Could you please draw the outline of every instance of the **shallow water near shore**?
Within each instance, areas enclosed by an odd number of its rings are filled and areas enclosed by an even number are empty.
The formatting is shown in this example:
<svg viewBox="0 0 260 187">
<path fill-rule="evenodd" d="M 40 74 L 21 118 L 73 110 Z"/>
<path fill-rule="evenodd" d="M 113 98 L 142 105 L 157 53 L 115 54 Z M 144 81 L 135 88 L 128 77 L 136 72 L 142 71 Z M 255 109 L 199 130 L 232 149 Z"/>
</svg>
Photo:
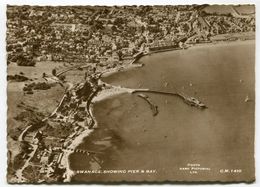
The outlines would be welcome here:
<svg viewBox="0 0 260 187">
<path fill-rule="evenodd" d="M 161 181 L 165 180 L 174 181 L 191 180 L 195 181 L 208 180 L 224 180 L 233 181 L 254 178 L 254 160 L 253 156 L 254 138 L 254 91 L 255 41 L 245 41 L 245 42 L 195 47 L 190 49 L 158 53 L 141 58 L 139 62 L 144 64 L 144 67 L 117 73 L 105 78 L 104 81 L 114 85 L 119 85 L 130 88 L 146 88 L 163 91 L 180 93 L 197 98 L 208 106 L 208 109 L 202 110 L 187 105 L 179 97 L 145 93 L 158 107 L 159 113 L 154 117 L 148 103 L 135 94 L 122 94 L 99 102 L 94 105 L 94 114 L 98 122 L 98 128 L 80 144 L 79 148 L 97 152 L 89 155 L 74 152 L 70 157 L 71 170 L 156 170 L 156 172 L 131 174 L 76 174 L 71 181 Z M 190 163 L 199 165 L 204 168 L 210 168 L 210 171 L 202 171 L 194 174 L 179 169 L 185 167 Z M 225 175 L 219 171 L 222 169 L 242 169 L 241 174 Z M 252 101 L 244 102 L 247 95 Z"/>
</svg>

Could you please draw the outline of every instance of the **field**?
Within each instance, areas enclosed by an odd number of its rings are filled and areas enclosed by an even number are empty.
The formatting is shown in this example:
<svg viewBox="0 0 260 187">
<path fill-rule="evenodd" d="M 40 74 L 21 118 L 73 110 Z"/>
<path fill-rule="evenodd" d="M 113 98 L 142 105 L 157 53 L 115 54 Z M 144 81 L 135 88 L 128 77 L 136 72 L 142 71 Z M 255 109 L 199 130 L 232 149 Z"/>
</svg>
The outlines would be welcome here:
<svg viewBox="0 0 260 187">
<path fill-rule="evenodd" d="M 24 94 L 23 89 L 24 85 L 32 82 L 44 82 L 42 75 L 43 72 L 50 74 L 53 68 L 60 66 L 62 64 L 49 62 L 47 63 L 39 63 L 34 67 L 28 67 L 16 66 L 16 64 L 10 64 L 8 67 L 8 75 L 21 74 L 21 72 L 27 77 L 32 80 L 30 80 L 23 82 L 8 81 L 7 91 L 8 95 L 7 101 L 8 107 L 7 118 L 8 148 L 10 157 L 9 158 L 11 162 L 19 153 L 20 147 L 19 149 L 20 144 L 18 140 L 20 135 L 22 131 L 28 127 L 28 120 L 26 120 L 26 116 L 30 115 L 31 118 L 36 118 L 40 115 L 45 116 L 49 114 L 54 110 L 64 93 L 64 88 L 58 84 L 54 85 L 48 90 L 34 90 L 32 94 Z M 15 168 L 12 169 L 12 164 L 10 164 L 8 169 L 15 172 Z M 17 164 L 14 164 L 13 166 L 17 168 Z M 33 108 L 33 112 L 29 111 Z"/>
<path fill-rule="evenodd" d="M 207 6 L 207 7 L 203 9 L 206 13 L 213 14 L 213 13 L 222 14 L 228 14 L 232 12 L 233 10 L 232 11 L 232 6 L 230 5 L 223 6 L 221 5 L 214 5 L 210 6 Z"/>
<path fill-rule="evenodd" d="M 63 64 L 61 63 L 51 62 L 45 61 L 41 61 L 43 62 L 39 62 L 34 66 L 36 67 L 30 66 L 18 66 L 14 63 L 9 64 L 7 69 L 8 75 L 20 74 L 18 73 L 23 72 L 25 75 L 26 76 L 32 79 L 37 79 L 41 78 L 43 73 L 50 74 L 51 74 L 52 69 L 56 68 L 57 69 L 64 68 Z"/>
<path fill-rule="evenodd" d="M 255 7 L 252 5 L 245 5 L 243 6 L 234 6 L 235 9 L 241 14 L 246 14 L 244 15 L 248 14 L 252 14 L 255 13 Z"/>
<path fill-rule="evenodd" d="M 238 14 L 244 15 L 251 14 L 255 12 L 255 7 L 252 5 L 247 5 L 243 6 L 237 5 L 238 6 L 228 5 L 224 5 L 226 6 L 220 5 L 211 5 L 213 6 L 208 6 L 203 10 L 207 13 L 212 14 L 216 13 L 217 14 L 233 14 L 236 10 Z"/>
</svg>

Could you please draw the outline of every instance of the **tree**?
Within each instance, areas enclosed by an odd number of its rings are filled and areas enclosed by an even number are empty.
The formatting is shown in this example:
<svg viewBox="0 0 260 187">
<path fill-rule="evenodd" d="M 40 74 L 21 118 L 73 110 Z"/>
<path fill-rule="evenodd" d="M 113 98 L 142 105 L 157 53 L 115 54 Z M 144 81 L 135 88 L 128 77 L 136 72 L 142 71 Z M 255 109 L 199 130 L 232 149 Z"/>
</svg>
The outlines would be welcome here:
<svg viewBox="0 0 260 187">
<path fill-rule="evenodd" d="M 117 53 L 119 57 L 119 60 L 123 60 L 122 59 L 123 54 L 121 50 L 120 49 Z"/>
<path fill-rule="evenodd" d="M 117 29 L 115 25 L 114 24 L 111 28 L 112 31 L 115 32 L 117 31 Z"/>
<path fill-rule="evenodd" d="M 118 26 L 124 24 L 124 19 L 122 18 L 116 18 L 114 22 L 114 24 Z"/>
<path fill-rule="evenodd" d="M 55 76 L 56 76 L 56 72 L 57 74 L 56 69 L 53 69 L 52 71 L 52 75 Z"/>
<path fill-rule="evenodd" d="M 16 62 L 18 66 L 35 66 L 36 62 L 33 60 L 32 56 L 28 55 L 20 54 L 17 56 L 17 58 Z"/>
<path fill-rule="evenodd" d="M 58 78 L 62 81 L 64 82 L 66 78 L 66 76 L 64 75 L 60 75 Z"/>
<path fill-rule="evenodd" d="M 200 11 L 200 16 L 202 16 L 203 17 L 208 15 L 208 14 L 205 10 L 201 10 L 203 11 Z"/>
<path fill-rule="evenodd" d="M 102 22 L 98 21 L 95 21 L 92 28 L 94 29 L 92 30 L 102 30 L 104 28 Z"/>
</svg>

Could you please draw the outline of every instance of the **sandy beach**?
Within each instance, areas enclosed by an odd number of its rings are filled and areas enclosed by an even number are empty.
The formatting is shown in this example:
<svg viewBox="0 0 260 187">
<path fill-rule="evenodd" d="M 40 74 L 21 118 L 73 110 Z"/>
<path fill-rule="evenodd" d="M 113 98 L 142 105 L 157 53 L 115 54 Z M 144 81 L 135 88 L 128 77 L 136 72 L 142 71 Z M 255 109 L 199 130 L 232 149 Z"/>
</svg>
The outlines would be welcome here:
<svg viewBox="0 0 260 187">
<path fill-rule="evenodd" d="M 85 130 L 73 140 L 72 141 L 68 148 L 64 151 L 64 155 L 61 161 L 61 165 L 63 165 L 66 169 L 64 182 L 69 182 L 71 181 L 71 177 L 75 174 L 70 168 L 69 157 L 71 154 L 73 152 L 69 150 L 75 150 L 79 144 L 83 142 L 84 138 L 90 135 L 93 131 L 93 129 L 87 129 Z"/>
<path fill-rule="evenodd" d="M 69 159 L 70 155 L 74 152 L 70 150 L 75 150 L 79 144 L 81 144 L 84 140 L 84 138 L 88 137 L 94 130 L 96 128 L 98 127 L 98 124 L 93 113 L 93 104 L 94 104 L 101 101 L 115 96 L 124 93 L 129 93 L 133 92 L 133 89 L 124 88 L 110 85 L 103 82 L 99 79 L 99 85 L 104 85 L 105 83 L 108 88 L 109 89 L 104 89 L 99 92 L 96 96 L 95 95 L 91 101 L 90 110 L 89 112 L 94 120 L 94 129 L 85 129 L 87 130 L 82 131 L 79 135 L 74 138 L 68 148 L 64 151 L 64 155 L 61 161 L 61 165 L 63 165 L 66 169 L 64 182 L 70 182 L 72 177 L 76 174 L 74 172 L 70 167 L 70 163 Z M 118 72 L 120 68 L 121 69 L 128 70 L 135 68 L 140 67 L 140 65 L 131 64 L 127 64 L 126 67 L 115 68 L 108 71 L 107 70 L 102 73 L 102 77 L 106 77 Z M 58 109 L 56 108 L 55 112 Z"/>
</svg>

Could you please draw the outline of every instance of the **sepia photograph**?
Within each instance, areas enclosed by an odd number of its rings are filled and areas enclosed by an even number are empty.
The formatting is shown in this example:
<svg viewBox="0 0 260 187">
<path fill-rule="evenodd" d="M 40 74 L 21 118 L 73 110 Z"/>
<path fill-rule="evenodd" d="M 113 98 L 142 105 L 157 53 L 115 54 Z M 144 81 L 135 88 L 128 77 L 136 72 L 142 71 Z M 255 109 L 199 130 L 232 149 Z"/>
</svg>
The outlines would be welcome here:
<svg viewBox="0 0 260 187">
<path fill-rule="evenodd" d="M 254 4 L 186 4 L 170 5 L 37 5 L 6 4 L 6 48 L 7 84 L 7 115 L 6 129 L 7 151 L 6 157 L 7 167 L 6 181 L 10 184 L 69 183 L 146 182 L 198 182 L 251 183 L 255 181 L 255 140 L 255 52 L 256 9 Z"/>
</svg>

